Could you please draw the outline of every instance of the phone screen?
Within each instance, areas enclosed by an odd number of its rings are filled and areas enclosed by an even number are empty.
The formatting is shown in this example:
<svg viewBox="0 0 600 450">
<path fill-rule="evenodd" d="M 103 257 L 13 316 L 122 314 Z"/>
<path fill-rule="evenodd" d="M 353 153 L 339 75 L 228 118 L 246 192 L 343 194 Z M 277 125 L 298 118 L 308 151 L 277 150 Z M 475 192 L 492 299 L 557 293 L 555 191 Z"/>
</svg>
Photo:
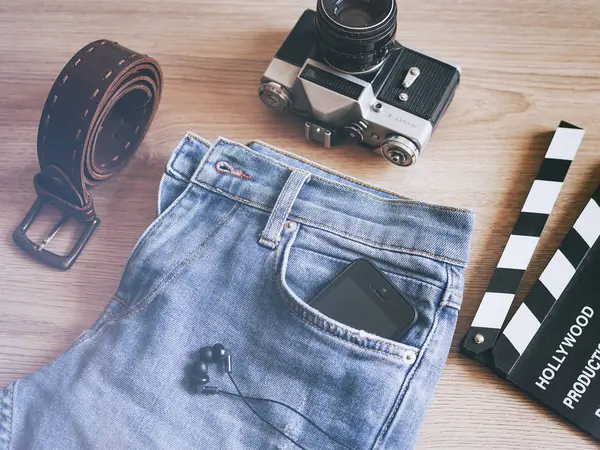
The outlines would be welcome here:
<svg viewBox="0 0 600 450">
<path fill-rule="evenodd" d="M 384 336 L 391 336 L 395 334 L 397 326 L 374 301 L 368 299 L 370 294 L 363 289 L 356 281 L 349 277 L 345 277 L 329 291 L 328 295 L 336 298 L 343 299 L 343 304 L 339 304 L 335 301 L 323 302 L 322 307 L 318 308 L 323 314 L 336 319 L 336 320 L 349 326 Z"/>
<path fill-rule="evenodd" d="M 415 322 L 417 318 L 416 310 L 397 290 L 391 283 L 373 264 L 366 260 L 357 260 L 352 263 L 340 274 L 310 303 L 313 307 L 332 319 L 354 328 L 387 338 L 397 338 L 407 331 Z"/>
</svg>

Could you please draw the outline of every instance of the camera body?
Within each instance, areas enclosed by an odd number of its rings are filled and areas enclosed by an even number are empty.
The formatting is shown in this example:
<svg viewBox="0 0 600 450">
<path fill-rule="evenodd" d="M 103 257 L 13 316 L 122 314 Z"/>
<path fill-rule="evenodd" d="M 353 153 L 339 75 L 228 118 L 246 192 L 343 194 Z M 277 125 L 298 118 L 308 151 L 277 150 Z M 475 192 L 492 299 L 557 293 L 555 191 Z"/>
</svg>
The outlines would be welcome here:
<svg viewBox="0 0 600 450">
<path fill-rule="evenodd" d="M 460 80 L 460 68 L 402 46 L 392 39 L 396 28 L 396 5 L 393 1 L 393 23 L 388 30 L 389 42 L 387 46 L 371 46 L 370 52 L 341 52 L 342 63 L 349 62 L 341 70 L 339 62 L 332 66 L 332 59 L 340 53 L 329 54 L 322 50 L 322 35 L 319 31 L 318 11 L 306 10 L 302 15 L 281 46 L 262 77 L 259 92 L 260 99 L 269 107 L 278 111 L 290 110 L 307 119 L 305 126 L 305 138 L 318 141 L 328 148 L 347 137 L 379 153 L 396 165 L 407 166 L 416 162 L 450 103 Z M 365 55 L 373 58 L 365 63 Z M 349 70 L 355 62 L 356 71 Z M 332 38 L 333 45 L 340 41 Z M 379 47 L 379 55 L 374 53 Z"/>
</svg>

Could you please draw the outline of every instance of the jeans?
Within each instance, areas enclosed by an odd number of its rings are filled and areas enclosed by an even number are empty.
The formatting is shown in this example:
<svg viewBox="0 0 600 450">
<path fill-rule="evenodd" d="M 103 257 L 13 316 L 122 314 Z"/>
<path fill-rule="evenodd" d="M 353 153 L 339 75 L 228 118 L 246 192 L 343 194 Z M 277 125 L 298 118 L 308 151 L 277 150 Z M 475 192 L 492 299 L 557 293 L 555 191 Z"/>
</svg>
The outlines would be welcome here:
<svg viewBox="0 0 600 450">
<path fill-rule="evenodd" d="M 345 445 L 358 449 L 411 449 L 449 350 L 462 297 L 464 269 L 468 256 L 474 216 L 468 211 L 427 204 L 384 191 L 262 143 L 239 144 L 220 138 L 213 146 L 194 134 L 186 135 L 168 162 L 159 190 L 158 217 L 140 238 L 126 265 L 117 291 L 98 320 L 58 359 L 29 376 L 6 386 L 0 393 L 0 450 L 43 449 L 293 449 L 294 445 L 259 420 L 238 397 L 191 394 L 184 373 L 198 348 L 220 342 L 232 351 L 234 378 L 245 395 L 272 398 L 296 408 Z M 388 340 L 334 321 L 306 304 L 351 262 L 359 258 L 371 260 L 418 310 L 418 322 L 398 341 Z M 252 403 L 267 420 L 309 449 L 337 449 L 341 447 L 291 411 L 272 403 Z M 229 378 L 217 367 L 210 367 L 211 385 L 232 391 Z"/>
</svg>

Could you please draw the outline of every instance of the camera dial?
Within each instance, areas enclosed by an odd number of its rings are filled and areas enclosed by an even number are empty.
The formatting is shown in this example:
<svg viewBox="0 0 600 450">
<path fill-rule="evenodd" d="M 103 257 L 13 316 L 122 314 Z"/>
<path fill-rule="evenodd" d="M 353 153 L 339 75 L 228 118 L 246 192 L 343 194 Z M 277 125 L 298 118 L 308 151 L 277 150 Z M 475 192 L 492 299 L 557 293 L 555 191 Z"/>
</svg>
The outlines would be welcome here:
<svg viewBox="0 0 600 450">
<path fill-rule="evenodd" d="M 398 166 L 409 166 L 417 162 L 419 154 L 419 150 L 413 142 L 406 138 L 396 135 L 392 135 L 385 139 L 382 143 L 379 149 L 382 155 L 389 161 Z"/>
<path fill-rule="evenodd" d="M 344 131 L 346 135 L 351 139 L 357 143 L 361 143 L 364 138 L 364 133 L 367 128 L 367 124 L 363 121 L 358 121 L 358 122 L 350 124 L 344 127 Z"/>
<path fill-rule="evenodd" d="M 289 110 L 292 105 L 292 96 L 288 89 L 278 83 L 271 81 L 262 83 L 259 87 L 259 97 L 265 105 L 277 111 L 282 112 Z"/>
</svg>

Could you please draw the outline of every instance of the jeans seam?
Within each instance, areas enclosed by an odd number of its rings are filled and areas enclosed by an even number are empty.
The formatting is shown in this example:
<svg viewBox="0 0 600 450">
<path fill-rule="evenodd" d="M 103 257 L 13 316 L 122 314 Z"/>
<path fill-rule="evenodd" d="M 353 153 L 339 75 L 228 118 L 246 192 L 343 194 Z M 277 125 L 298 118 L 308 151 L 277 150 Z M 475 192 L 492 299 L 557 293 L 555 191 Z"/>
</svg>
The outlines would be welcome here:
<svg viewBox="0 0 600 450">
<path fill-rule="evenodd" d="M 304 218 L 291 215 L 287 219 L 300 223 L 347 238 L 352 240 L 375 248 L 426 257 L 436 261 L 451 264 L 460 267 L 465 267 L 466 262 L 449 258 L 431 253 L 392 245 L 385 245 L 369 241 L 359 237 L 316 223 Z M 266 206 L 236 195 L 227 192 L 203 182 L 192 180 L 191 183 L 202 187 L 211 191 L 225 196 L 231 199 L 238 201 L 266 212 L 271 210 Z"/>
<path fill-rule="evenodd" d="M 376 195 L 323 177 L 317 174 L 312 174 L 314 178 L 353 193 L 368 196 L 385 203 L 408 203 L 434 209 L 440 211 L 450 211 L 472 215 L 474 211 L 448 206 L 438 205 L 427 203 L 403 196 L 395 192 L 389 191 L 377 186 L 367 184 L 359 180 L 338 172 L 332 171 L 323 166 L 318 165 L 311 161 L 303 158 L 299 158 L 289 153 L 258 141 L 250 141 L 269 148 L 276 152 L 310 165 L 310 166 L 359 185 L 380 192 L 397 197 L 397 199 L 387 199 Z M 259 153 L 245 145 L 223 138 L 220 138 L 214 145 L 218 145 L 219 141 L 227 143 L 268 162 L 278 165 L 288 170 L 294 170 L 298 167 L 290 166 L 273 158 Z M 193 134 L 189 136 L 202 142 L 197 136 Z"/>
<path fill-rule="evenodd" d="M 441 211 L 450 211 L 468 214 L 472 214 L 472 211 L 448 206 L 436 205 L 412 199 L 390 191 L 384 190 L 380 187 L 369 185 L 358 180 L 333 171 L 329 171 L 308 160 L 301 159 L 300 161 L 318 169 L 360 185 L 377 191 L 398 197 L 397 199 L 387 199 L 365 191 L 322 177 L 317 174 L 313 174 L 315 179 L 351 192 L 371 197 L 376 200 L 386 203 L 407 203 L 416 205 Z M 221 137 L 219 140 L 227 143 L 270 163 L 274 163 L 288 170 L 294 170 L 298 168 L 290 166 L 271 157 L 258 153 L 247 146 Z M 283 152 L 279 149 L 266 145 L 268 147 L 279 153 L 289 156 L 289 154 Z"/>
<path fill-rule="evenodd" d="M 456 311 L 460 311 L 461 305 L 460 301 L 453 301 L 453 297 L 457 297 L 461 300 L 463 293 L 455 288 L 455 279 L 457 279 L 457 275 L 452 271 L 450 266 L 446 265 L 446 271 L 448 283 L 448 287 L 443 299 L 439 307 L 449 307 L 455 309 Z"/>
<path fill-rule="evenodd" d="M 388 273 L 405 279 L 406 280 L 424 285 L 429 288 L 432 288 L 444 291 L 444 286 L 442 286 L 442 283 L 436 284 L 432 282 L 423 280 L 412 276 L 402 274 L 389 270 L 381 269 L 384 273 Z M 342 258 L 333 256 L 313 250 L 301 247 L 297 247 L 296 250 L 300 250 L 308 252 L 327 258 L 337 261 L 347 263 L 353 262 Z"/>
<path fill-rule="evenodd" d="M 158 225 L 162 223 L 168 215 L 169 212 L 173 211 L 178 204 L 182 201 L 184 197 L 188 195 L 192 188 L 188 185 L 182 194 L 177 198 L 173 202 L 150 226 L 146 229 L 135 246 L 125 265 L 124 272 L 125 274 L 128 269 L 131 261 L 133 261 L 141 249 L 143 243 L 150 237 L 152 233 Z M 132 307 L 137 305 L 131 305 Z"/>
<path fill-rule="evenodd" d="M 388 417 L 371 450 L 376 450 L 382 446 L 387 436 L 387 434 L 395 419 L 403 403 L 412 381 L 415 377 L 416 373 L 420 367 L 422 362 L 426 356 L 429 349 L 429 345 L 437 331 L 440 323 L 439 316 L 443 308 L 440 306 L 436 311 L 434 318 L 434 322 L 425 342 L 417 356 L 417 360 L 405 378 L 398 394 L 396 404 Z M 444 295 L 446 298 L 447 292 Z"/>
<path fill-rule="evenodd" d="M 13 382 L 4 388 L 0 404 L 0 444 L 3 444 L 2 450 L 9 450 L 12 436 L 12 419 L 14 399 L 14 388 L 16 384 Z"/>
<path fill-rule="evenodd" d="M 230 211 L 219 221 L 207 236 L 202 240 L 181 260 L 175 265 L 173 269 L 156 284 L 150 290 L 142 299 L 131 306 L 128 310 L 121 313 L 107 314 L 105 322 L 109 322 L 113 319 L 124 318 L 129 317 L 146 308 L 156 296 L 161 289 L 165 287 L 184 269 L 199 256 L 198 250 L 204 246 L 220 229 L 224 225 L 230 221 L 241 208 L 240 204 L 234 204 Z M 143 307 L 141 303 L 146 303 Z"/>
</svg>

